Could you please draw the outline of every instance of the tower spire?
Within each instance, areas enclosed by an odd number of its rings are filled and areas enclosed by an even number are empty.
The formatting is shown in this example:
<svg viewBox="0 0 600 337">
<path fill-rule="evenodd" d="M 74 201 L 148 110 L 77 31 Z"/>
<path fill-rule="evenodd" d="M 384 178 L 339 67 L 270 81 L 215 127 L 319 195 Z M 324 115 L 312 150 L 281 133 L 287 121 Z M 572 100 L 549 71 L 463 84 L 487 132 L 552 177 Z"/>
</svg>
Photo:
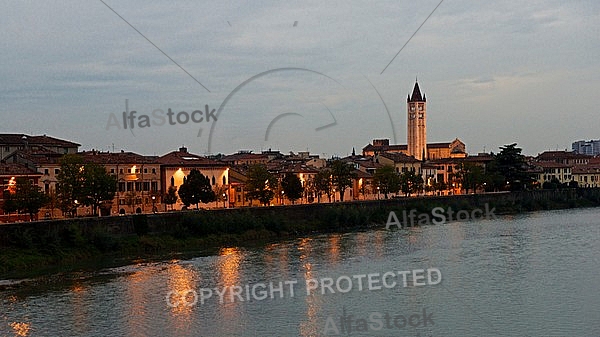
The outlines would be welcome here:
<svg viewBox="0 0 600 337">
<path fill-rule="evenodd" d="M 415 82 L 415 85 L 413 90 L 412 95 L 409 95 L 409 102 L 423 102 L 424 100 L 419 87 L 418 82 Z"/>
</svg>

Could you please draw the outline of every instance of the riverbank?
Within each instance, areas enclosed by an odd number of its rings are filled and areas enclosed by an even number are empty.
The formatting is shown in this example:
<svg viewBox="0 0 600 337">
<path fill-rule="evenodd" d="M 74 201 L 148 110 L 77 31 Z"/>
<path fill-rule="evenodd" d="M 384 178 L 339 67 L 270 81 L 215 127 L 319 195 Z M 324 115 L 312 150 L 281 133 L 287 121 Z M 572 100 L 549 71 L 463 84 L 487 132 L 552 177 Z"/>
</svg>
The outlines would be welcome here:
<svg viewBox="0 0 600 337">
<path fill-rule="evenodd" d="M 242 245 L 278 241 L 315 233 L 341 232 L 378 227 L 384 228 L 391 210 L 401 215 L 403 210 L 415 210 L 416 214 L 429 213 L 436 207 L 470 212 L 488 205 L 499 215 L 541 210 L 600 206 L 600 189 L 568 189 L 553 191 L 546 190 L 506 193 L 474 194 L 443 197 L 420 197 L 340 203 L 234 209 L 188 211 L 116 217 L 85 218 L 0 225 L 0 279 L 29 277 L 54 272 L 59 268 L 63 270 L 76 269 L 83 265 L 96 266 L 96 261 L 120 261 L 125 264 L 146 259 L 166 259 L 183 254 L 209 254 L 219 247 Z"/>
</svg>

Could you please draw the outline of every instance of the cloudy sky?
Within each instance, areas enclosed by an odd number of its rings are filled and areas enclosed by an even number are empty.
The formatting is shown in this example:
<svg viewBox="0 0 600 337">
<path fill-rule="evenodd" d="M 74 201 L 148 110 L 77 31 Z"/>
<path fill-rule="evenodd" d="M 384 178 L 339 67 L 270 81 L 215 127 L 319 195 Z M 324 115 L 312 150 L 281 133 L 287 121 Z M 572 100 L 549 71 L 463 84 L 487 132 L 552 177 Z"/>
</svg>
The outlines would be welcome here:
<svg viewBox="0 0 600 337">
<path fill-rule="evenodd" d="M 241 149 L 258 151 L 270 148 L 286 152 L 308 151 L 326 156 L 349 154 L 354 146 L 358 151 L 375 138 L 388 138 L 394 143 L 406 143 L 406 96 L 412 89 L 416 76 L 428 102 L 428 142 L 449 141 L 457 137 L 465 142 L 469 153 L 496 151 L 500 145 L 516 142 L 528 154 L 569 147 L 574 140 L 600 138 L 600 124 L 597 105 L 600 92 L 600 3 L 596 0 L 565 1 L 513 0 L 486 1 L 444 0 L 394 60 L 390 61 L 441 1 L 437 0 L 403 1 L 320 0 L 316 1 L 120 1 L 108 0 L 16 1 L 0 0 L 0 132 L 46 134 L 79 142 L 83 149 L 121 150 L 160 155 L 184 145 L 196 154 L 231 153 Z M 170 125 L 153 116 L 171 111 L 203 111 L 215 109 L 216 121 L 180 124 Z M 135 124 L 148 115 L 152 126 L 125 130 L 122 118 L 128 99 L 128 111 L 136 110 Z"/>
</svg>

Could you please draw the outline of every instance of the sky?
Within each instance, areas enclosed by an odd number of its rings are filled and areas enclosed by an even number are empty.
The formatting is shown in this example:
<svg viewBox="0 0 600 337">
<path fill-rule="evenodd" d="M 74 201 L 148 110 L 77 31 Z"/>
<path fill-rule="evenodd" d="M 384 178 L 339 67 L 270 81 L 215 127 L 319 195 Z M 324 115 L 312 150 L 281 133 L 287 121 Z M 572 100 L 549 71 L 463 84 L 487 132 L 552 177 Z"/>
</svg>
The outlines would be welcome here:
<svg viewBox="0 0 600 337">
<path fill-rule="evenodd" d="M 16 1 L 0 0 L 0 133 L 44 134 L 77 142 L 82 150 L 131 151 L 148 155 L 161 155 L 183 146 L 198 154 L 234 153 L 240 150 L 279 150 L 283 153 L 306 151 L 326 157 L 349 155 L 354 147 L 357 153 L 374 139 L 389 138 L 391 143 L 406 144 L 406 99 L 416 80 L 427 97 L 427 142 L 447 142 L 459 137 L 471 154 L 494 151 L 504 144 L 518 143 L 524 154 L 534 155 L 547 150 L 570 150 L 572 141 L 600 138 L 597 103 L 600 90 L 600 3 L 596 0 L 562 1 L 514 0 L 484 1 L 449 0 L 393 1 L 326 0 L 312 1 L 150 1 L 108 0 Z M 123 122 L 124 111 L 133 119 Z"/>
</svg>

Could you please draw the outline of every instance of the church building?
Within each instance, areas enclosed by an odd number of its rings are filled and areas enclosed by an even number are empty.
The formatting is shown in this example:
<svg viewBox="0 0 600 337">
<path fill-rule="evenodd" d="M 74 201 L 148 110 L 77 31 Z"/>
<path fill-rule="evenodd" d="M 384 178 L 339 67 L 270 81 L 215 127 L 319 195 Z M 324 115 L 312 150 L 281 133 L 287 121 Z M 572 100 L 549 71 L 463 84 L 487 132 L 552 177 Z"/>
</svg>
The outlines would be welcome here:
<svg viewBox="0 0 600 337">
<path fill-rule="evenodd" d="M 448 158 L 462 158 L 466 157 L 466 147 L 464 143 L 457 138 L 450 142 L 438 143 L 427 143 L 427 111 L 426 96 L 421 93 L 418 82 L 416 81 L 411 95 L 409 94 L 407 100 L 407 144 L 389 145 L 389 139 L 376 139 L 370 144 L 363 148 L 363 155 L 368 156 L 375 156 L 381 153 L 402 153 L 421 161 Z"/>
</svg>

